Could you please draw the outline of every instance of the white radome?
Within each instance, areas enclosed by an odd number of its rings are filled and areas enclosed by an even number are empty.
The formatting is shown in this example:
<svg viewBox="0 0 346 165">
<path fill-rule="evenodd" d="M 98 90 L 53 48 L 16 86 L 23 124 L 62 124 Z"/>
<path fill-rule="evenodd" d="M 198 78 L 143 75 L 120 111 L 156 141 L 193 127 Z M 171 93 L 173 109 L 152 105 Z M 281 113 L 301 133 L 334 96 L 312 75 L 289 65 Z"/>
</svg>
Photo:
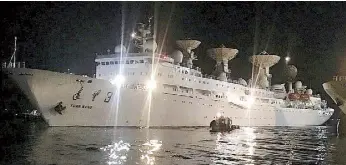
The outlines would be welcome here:
<svg viewBox="0 0 346 165">
<path fill-rule="evenodd" d="M 127 52 L 127 50 L 125 46 L 123 45 L 117 45 L 114 50 L 115 53 Z"/>
</svg>

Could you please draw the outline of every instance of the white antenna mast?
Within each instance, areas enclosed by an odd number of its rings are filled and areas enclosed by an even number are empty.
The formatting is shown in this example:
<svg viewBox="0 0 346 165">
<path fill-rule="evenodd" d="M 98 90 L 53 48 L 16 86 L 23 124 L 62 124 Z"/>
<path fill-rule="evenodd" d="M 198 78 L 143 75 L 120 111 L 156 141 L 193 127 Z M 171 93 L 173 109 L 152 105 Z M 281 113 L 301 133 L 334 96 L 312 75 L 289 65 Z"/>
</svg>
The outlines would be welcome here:
<svg viewBox="0 0 346 165">
<path fill-rule="evenodd" d="M 16 56 L 15 58 L 16 50 L 16 44 L 17 38 L 15 35 L 15 46 L 14 51 L 12 55 L 10 60 L 9 65 L 8 67 L 12 67 L 15 68 L 16 66 Z M 12 61 L 13 58 L 13 66 L 11 62 Z"/>
</svg>

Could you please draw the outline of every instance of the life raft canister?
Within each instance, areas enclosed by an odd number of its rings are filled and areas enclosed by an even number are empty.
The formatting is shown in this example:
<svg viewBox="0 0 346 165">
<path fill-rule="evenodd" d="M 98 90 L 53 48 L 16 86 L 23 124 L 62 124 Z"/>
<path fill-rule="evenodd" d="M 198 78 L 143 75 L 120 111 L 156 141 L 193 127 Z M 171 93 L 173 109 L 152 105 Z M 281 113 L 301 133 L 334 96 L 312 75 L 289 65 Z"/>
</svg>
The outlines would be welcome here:
<svg viewBox="0 0 346 165">
<path fill-rule="evenodd" d="M 300 99 L 300 94 L 298 93 L 290 93 L 288 96 L 288 97 L 290 101 L 294 101 Z"/>
<path fill-rule="evenodd" d="M 311 100 L 310 99 L 310 98 L 309 94 L 301 94 L 300 96 L 300 100 L 305 101 Z"/>
</svg>

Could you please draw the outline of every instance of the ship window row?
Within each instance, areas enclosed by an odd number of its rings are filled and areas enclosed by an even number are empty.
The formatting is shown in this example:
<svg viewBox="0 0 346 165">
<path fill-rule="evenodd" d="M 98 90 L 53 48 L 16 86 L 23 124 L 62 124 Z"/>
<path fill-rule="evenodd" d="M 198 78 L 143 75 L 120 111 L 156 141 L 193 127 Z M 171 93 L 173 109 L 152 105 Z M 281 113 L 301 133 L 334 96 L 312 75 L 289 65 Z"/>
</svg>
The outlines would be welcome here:
<svg viewBox="0 0 346 165">
<path fill-rule="evenodd" d="M 176 72 L 184 74 L 189 74 L 189 73 L 191 74 L 190 75 L 198 77 L 202 77 L 202 74 L 200 73 L 194 73 L 190 71 L 190 72 L 188 70 L 180 70 L 180 68 L 179 66 L 176 70 Z"/>
<path fill-rule="evenodd" d="M 125 64 L 133 64 L 144 63 L 144 60 L 127 60 L 123 61 L 111 61 L 101 62 L 97 62 L 97 66 L 101 64 L 102 65 L 110 65 Z"/>
<path fill-rule="evenodd" d="M 192 89 L 187 89 L 183 88 L 182 87 L 180 91 L 177 87 L 175 87 L 171 89 L 175 92 L 181 91 L 180 92 L 184 93 L 188 93 L 193 94 L 194 93 Z M 227 98 L 227 96 L 219 95 L 215 95 L 216 98 L 221 98 L 219 99 L 226 98 Z M 171 88 L 169 87 L 164 86 L 165 90 L 167 88 Z M 203 95 L 206 96 L 212 96 L 210 95 Z M 197 96 L 196 97 L 197 99 Z"/>
<path fill-rule="evenodd" d="M 261 99 L 257 98 L 256 97 L 255 102 L 264 103 L 269 103 L 269 99 Z M 271 104 L 280 104 L 280 102 L 273 100 L 272 99 Z M 240 101 L 246 101 L 246 100 L 244 96 L 240 96 Z"/>
</svg>

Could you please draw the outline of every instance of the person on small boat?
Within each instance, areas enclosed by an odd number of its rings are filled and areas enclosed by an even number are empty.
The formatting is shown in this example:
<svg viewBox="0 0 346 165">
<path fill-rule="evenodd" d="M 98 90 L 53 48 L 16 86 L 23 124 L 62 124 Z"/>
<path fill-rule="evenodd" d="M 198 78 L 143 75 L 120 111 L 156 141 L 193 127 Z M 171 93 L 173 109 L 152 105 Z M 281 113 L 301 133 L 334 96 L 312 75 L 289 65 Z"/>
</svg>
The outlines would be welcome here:
<svg viewBox="0 0 346 165">
<path fill-rule="evenodd" d="M 232 122 L 230 118 L 222 116 L 220 116 L 220 117 L 215 120 L 214 120 L 210 123 L 210 127 L 212 128 L 211 132 L 227 132 L 232 130 L 231 125 Z"/>
</svg>

